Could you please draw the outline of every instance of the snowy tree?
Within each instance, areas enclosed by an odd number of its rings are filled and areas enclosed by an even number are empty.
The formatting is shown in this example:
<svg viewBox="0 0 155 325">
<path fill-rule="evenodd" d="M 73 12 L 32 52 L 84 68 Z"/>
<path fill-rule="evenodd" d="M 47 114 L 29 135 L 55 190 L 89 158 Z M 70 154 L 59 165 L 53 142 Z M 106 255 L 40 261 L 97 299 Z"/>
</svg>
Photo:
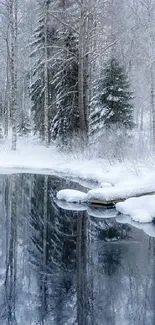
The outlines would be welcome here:
<svg viewBox="0 0 155 325">
<path fill-rule="evenodd" d="M 56 40 L 56 32 L 55 28 L 52 24 L 49 15 L 49 8 L 50 2 L 47 0 L 45 6 L 41 7 L 38 21 L 38 25 L 35 30 L 32 45 L 33 50 L 30 57 L 34 57 L 34 66 L 32 74 L 31 94 L 32 104 L 32 108 L 34 123 L 34 129 L 35 133 L 39 132 L 41 139 L 45 141 L 46 145 L 50 142 L 50 138 L 51 122 L 54 114 L 53 109 L 54 96 L 53 77 L 53 72 L 51 62 L 51 57 L 53 53 L 53 47 Z"/>
<path fill-rule="evenodd" d="M 93 92 L 92 85 L 99 89 L 98 77 L 105 62 L 112 56 L 118 59 L 124 65 L 129 77 L 131 88 L 134 92 L 134 119 L 138 129 L 140 139 L 144 132 L 152 149 L 155 130 L 155 120 L 154 77 L 155 73 L 154 60 L 154 42 L 155 28 L 154 23 L 155 5 L 153 0 L 130 0 L 126 2 L 119 0 L 98 1 L 92 0 L 55 0 L 47 0 L 43 1 L 29 0 L 20 1 L 12 0 L 8 0 L 0 2 L 0 94 L 2 94 L 2 127 L 6 137 L 12 127 L 13 135 L 12 148 L 15 148 L 16 136 L 16 124 L 22 103 L 23 89 L 23 83 L 26 102 L 26 110 L 30 112 L 32 107 L 32 116 L 34 120 L 34 131 L 38 133 L 47 145 L 51 140 L 51 133 L 54 138 L 64 140 L 75 131 L 79 130 L 86 140 L 87 136 L 91 104 L 91 116 L 95 115 L 94 122 L 91 117 L 91 130 L 95 124 L 97 129 L 102 128 L 102 123 L 98 123 L 99 107 L 101 108 L 103 120 L 106 118 L 108 126 L 108 119 L 104 114 L 107 109 L 102 110 L 96 91 Z M 32 40 L 32 31 L 34 31 L 34 36 L 31 48 L 29 45 Z M 69 44 L 65 43 L 69 40 Z"/>
<path fill-rule="evenodd" d="M 12 150 L 16 150 L 16 141 L 17 133 L 16 128 L 17 108 L 17 1 L 9 0 L 9 18 L 10 38 L 10 69 L 11 89 L 11 101 L 10 99 L 11 107 L 11 112 L 12 132 Z"/>
<path fill-rule="evenodd" d="M 31 127 L 29 117 L 27 113 L 28 112 L 26 112 L 22 110 L 19 115 L 18 120 L 17 129 L 17 133 L 21 136 L 28 135 L 30 133 Z"/>
<path fill-rule="evenodd" d="M 94 45 L 95 20 L 94 19 L 95 5 L 93 1 L 80 0 L 79 2 L 75 1 L 71 4 L 68 2 L 60 1 L 62 10 L 61 17 L 61 24 L 59 36 L 59 45 L 63 51 L 59 55 L 56 79 L 57 99 L 57 106 L 58 110 L 52 125 L 52 131 L 54 138 L 60 137 L 63 144 L 67 142 L 67 138 L 72 136 L 73 133 L 80 133 L 87 139 L 91 92 L 92 80 L 92 71 L 95 63 L 92 60 Z M 60 21 L 59 16 L 57 18 L 59 23 Z"/>
<path fill-rule="evenodd" d="M 79 119 L 78 102 L 78 59 L 77 36 L 71 31 L 73 30 L 69 30 L 64 33 L 61 36 L 63 40 L 63 45 L 62 62 L 57 67 L 57 73 L 55 77 L 55 86 L 57 97 L 57 112 L 52 124 L 52 132 L 53 138 L 61 140 L 62 144 L 67 144 L 67 138 L 74 132 L 78 131 L 80 127 Z M 58 42 L 61 42 L 60 38 Z"/>
<path fill-rule="evenodd" d="M 80 3 L 79 31 L 79 58 L 78 56 L 79 72 L 78 84 L 79 94 L 79 103 L 80 123 L 82 132 L 86 134 L 88 133 L 89 121 L 90 102 L 92 94 L 91 92 L 92 80 L 92 68 L 94 65 L 94 55 L 93 51 L 95 47 L 95 41 L 94 31 L 96 31 L 96 7 L 99 1 L 95 2 L 92 0 L 89 1 L 85 0 L 81 0 Z"/>
<path fill-rule="evenodd" d="M 131 103 L 132 94 L 129 88 L 130 87 L 125 71 L 124 67 L 120 65 L 116 59 L 112 58 L 106 65 L 102 73 L 95 90 L 95 94 L 92 100 L 91 108 L 90 125 L 90 132 L 93 133 L 100 129 L 101 130 L 105 127 L 109 127 L 114 124 L 127 127 L 128 128 L 132 128 L 134 124 L 133 121 L 133 107 Z"/>
</svg>

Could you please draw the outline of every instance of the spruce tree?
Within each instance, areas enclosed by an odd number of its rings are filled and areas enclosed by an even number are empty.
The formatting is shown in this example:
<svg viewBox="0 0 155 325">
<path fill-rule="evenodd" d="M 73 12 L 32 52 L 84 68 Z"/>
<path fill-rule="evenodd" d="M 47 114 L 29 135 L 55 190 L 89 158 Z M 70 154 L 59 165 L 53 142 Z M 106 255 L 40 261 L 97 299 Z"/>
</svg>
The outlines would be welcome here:
<svg viewBox="0 0 155 325">
<path fill-rule="evenodd" d="M 39 134 L 41 139 L 45 141 L 45 96 L 49 98 L 46 98 L 48 109 L 48 143 L 51 139 L 51 125 L 55 112 L 55 104 L 51 104 L 55 102 L 55 93 L 53 83 L 53 76 L 54 72 L 53 70 L 52 55 L 54 55 L 54 47 L 56 40 L 56 31 L 55 26 L 51 24 L 50 16 L 48 16 L 48 20 L 43 8 L 42 6 L 39 15 L 37 28 L 35 29 L 33 37 L 31 57 L 33 59 L 34 63 L 32 74 L 31 95 L 32 105 L 32 109 L 34 125 L 34 132 Z M 47 70 L 47 81 L 45 81 L 45 69 Z M 47 1 L 47 5 L 50 6 L 51 1 Z M 45 40 L 45 30 L 47 34 L 47 36 Z M 45 47 L 47 47 L 47 53 L 45 53 Z M 45 62 L 45 60 L 48 66 L 45 68 Z M 46 83 L 46 82 L 48 82 L 48 87 Z"/>
<path fill-rule="evenodd" d="M 124 127 L 130 129 L 134 126 L 133 119 L 133 107 L 131 102 L 132 96 L 130 89 L 130 85 L 124 68 L 116 59 L 112 58 L 106 65 L 101 74 L 100 78 L 97 83 L 96 87 L 93 88 L 95 93 L 91 103 L 90 126 L 90 133 L 93 134 L 99 131 L 112 126 L 117 125 L 120 127 Z"/>
<path fill-rule="evenodd" d="M 24 136 L 29 134 L 31 130 L 30 120 L 27 112 L 26 112 L 22 110 L 19 115 L 18 120 L 17 128 L 17 132 L 19 136 Z"/>
<path fill-rule="evenodd" d="M 55 86 L 57 97 L 57 112 L 53 120 L 52 127 L 52 132 L 53 138 L 59 140 L 62 144 L 66 144 L 69 137 L 75 132 L 79 130 L 79 121 L 78 98 L 78 58 L 77 37 L 72 30 L 67 30 L 60 35 L 59 42 L 63 44 L 62 61 L 57 67 L 57 73 L 55 77 Z"/>
</svg>

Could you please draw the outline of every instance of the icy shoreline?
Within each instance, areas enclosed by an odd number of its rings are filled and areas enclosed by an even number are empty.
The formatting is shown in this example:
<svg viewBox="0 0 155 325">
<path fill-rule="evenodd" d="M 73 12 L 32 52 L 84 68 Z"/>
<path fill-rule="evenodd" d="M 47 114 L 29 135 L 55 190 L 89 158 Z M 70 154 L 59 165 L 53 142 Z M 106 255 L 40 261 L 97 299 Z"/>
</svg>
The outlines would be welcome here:
<svg viewBox="0 0 155 325">
<path fill-rule="evenodd" d="M 54 146 L 47 148 L 40 144 L 37 139 L 33 138 L 29 139 L 19 139 L 18 146 L 16 151 L 11 151 L 11 146 L 9 141 L 2 141 L 0 145 L 0 174 L 25 173 L 34 173 L 52 175 L 69 178 L 78 183 L 97 182 L 98 188 L 102 186 L 101 192 L 104 193 L 106 198 L 110 196 L 112 192 L 120 198 L 123 192 L 124 193 L 142 194 L 155 190 L 155 165 L 150 170 L 150 166 L 139 166 L 131 165 L 128 160 L 121 163 L 117 161 L 112 165 L 106 160 L 94 158 L 92 159 L 84 158 L 82 154 L 76 154 L 75 156 L 71 153 L 66 154 L 62 153 Z M 138 212 L 138 220 L 134 213 L 132 207 L 126 211 L 125 204 L 125 200 L 123 208 L 123 213 L 132 216 L 140 222 L 144 222 L 144 213 L 148 221 L 150 212 L 146 207 L 140 207 L 142 206 L 138 202 L 138 208 L 133 208 Z M 153 196 L 151 203 L 151 215 L 150 220 L 155 217 L 155 200 Z M 139 217 L 142 212 L 139 210 L 143 208 L 143 217 L 141 221 Z M 103 184 L 109 183 L 112 186 L 105 188 Z M 116 207 L 119 211 L 119 206 Z M 138 170 L 138 176 L 137 173 L 137 168 Z"/>
</svg>

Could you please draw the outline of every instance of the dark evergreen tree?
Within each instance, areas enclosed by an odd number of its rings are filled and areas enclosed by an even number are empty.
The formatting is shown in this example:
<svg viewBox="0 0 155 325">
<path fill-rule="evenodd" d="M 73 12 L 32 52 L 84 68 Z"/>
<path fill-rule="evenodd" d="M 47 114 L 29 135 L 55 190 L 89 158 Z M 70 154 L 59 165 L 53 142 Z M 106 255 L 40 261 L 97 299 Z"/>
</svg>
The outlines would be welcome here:
<svg viewBox="0 0 155 325">
<path fill-rule="evenodd" d="M 30 133 L 31 129 L 30 120 L 27 112 L 26 112 L 22 110 L 19 115 L 17 127 L 17 131 L 18 135 L 22 136 L 27 135 Z"/>
<path fill-rule="evenodd" d="M 133 127 L 133 106 L 131 102 L 132 94 L 130 90 L 130 86 L 124 67 L 120 65 L 116 59 L 112 58 L 107 64 L 102 72 L 101 76 L 94 90 L 95 94 L 92 100 L 91 106 L 90 125 L 90 133 L 94 133 L 106 127 L 107 128 L 113 125 L 118 125 L 129 129 Z"/>
<path fill-rule="evenodd" d="M 54 57 L 54 45 L 57 39 L 55 26 L 53 25 L 48 14 L 48 20 L 43 7 L 41 7 L 42 12 L 39 14 L 38 25 L 34 32 L 32 47 L 31 57 L 34 58 L 34 64 L 32 74 L 31 94 L 32 104 L 32 109 L 34 124 L 34 132 L 39 134 L 42 140 L 44 140 L 45 131 L 44 118 L 45 91 L 45 60 L 47 60 L 47 67 L 48 89 L 48 140 L 50 143 L 51 137 L 51 126 L 52 120 L 55 114 L 55 93 L 53 83 L 53 67 L 52 54 Z M 46 23 L 47 39 L 45 40 L 45 25 Z M 45 41 L 47 42 L 47 53 L 45 53 Z M 48 6 L 50 6 L 50 1 L 48 1 Z M 44 56 L 47 55 L 47 58 Z"/>
<path fill-rule="evenodd" d="M 55 84 L 57 95 L 57 112 L 54 118 L 52 125 L 52 134 L 54 139 L 60 140 L 62 144 L 66 144 L 67 138 L 75 132 L 79 130 L 79 122 L 78 99 L 78 51 L 77 36 L 70 29 L 60 34 L 59 43 L 62 48 L 62 59 L 57 66 L 57 73 L 55 77 Z"/>
</svg>

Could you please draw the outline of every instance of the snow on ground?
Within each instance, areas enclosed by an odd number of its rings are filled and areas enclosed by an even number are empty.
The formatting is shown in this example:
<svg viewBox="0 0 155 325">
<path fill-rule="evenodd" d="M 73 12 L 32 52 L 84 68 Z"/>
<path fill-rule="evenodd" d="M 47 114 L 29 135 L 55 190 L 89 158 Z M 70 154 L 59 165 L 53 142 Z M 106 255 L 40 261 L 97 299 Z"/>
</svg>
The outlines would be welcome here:
<svg viewBox="0 0 155 325">
<path fill-rule="evenodd" d="M 125 183 L 126 182 L 119 183 L 118 187 L 117 184 L 113 187 L 94 189 L 89 191 L 88 194 L 88 200 L 93 200 L 108 201 L 112 201 L 125 199 L 139 195 L 143 195 L 149 193 L 155 192 L 155 177 L 150 178 L 152 179 L 149 178 L 149 182 L 144 180 L 143 178 L 138 183 L 138 179 L 136 184 L 134 181 L 132 184 L 127 182 Z"/>
<path fill-rule="evenodd" d="M 132 220 L 137 222 L 144 223 L 152 222 L 153 219 L 148 211 L 144 209 L 136 209 L 131 212 L 131 216 Z"/>
<path fill-rule="evenodd" d="M 155 195 L 145 195 L 147 196 L 143 196 L 136 198 L 130 198 L 124 201 L 125 202 L 120 202 L 116 204 L 116 210 L 123 214 L 128 215 L 130 215 L 131 219 L 138 222 L 144 223 L 151 222 L 154 217 L 155 219 Z"/>
<path fill-rule="evenodd" d="M 143 165 L 139 162 L 134 163 L 127 161 L 122 162 L 114 161 L 113 166 L 107 161 L 109 160 L 95 158 L 89 159 L 84 155 L 80 155 L 71 153 L 66 154 L 61 152 L 53 145 L 47 148 L 32 136 L 31 138 L 18 139 L 17 147 L 17 151 L 11 151 L 11 141 L 2 139 L 0 141 L 0 173 L 39 173 L 53 175 L 65 176 L 79 180 L 86 181 L 94 181 L 98 183 L 98 186 L 102 186 L 104 188 L 93 190 L 97 192 L 90 191 L 87 198 L 89 198 L 97 194 L 98 199 L 120 199 L 129 197 L 137 194 L 141 195 L 147 192 L 155 191 L 155 165 L 150 168 L 150 166 Z M 152 219 L 153 216 L 148 205 L 144 207 L 142 203 L 143 198 L 135 209 L 132 209 L 132 213 L 128 213 L 135 219 L 140 221 L 142 213 L 144 219 L 149 219 L 149 213 Z M 143 211 L 136 211 L 133 211 L 139 209 L 143 209 Z"/>
<path fill-rule="evenodd" d="M 0 140 L 0 173 L 14 173 L 23 172 L 51 174 L 61 174 L 66 176 L 99 182 L 104 179 L 105 173 L 108 169 L 108 164 L 106 161 L 99 159 L 90 160 L 86 158 L 81 158 L 75 157 L 71 154 L 65 154 L 61 152 L 53 145 L 47 148 L 42 144 L 35 138 L 30 139 L 28 138 L 22 139 L 22 138 L 18 140 L 16 152 L 11 150 L 11 142 L 4 140 Z"/>
<path fill-rule="evenodd" d="M 24 173 L 32 173 L 55 174 L 59 174 L 79 179 L 94 181 L 100 183 L 105 182 L 110 183 L 114 185 L 123 179 L 129 179 L 135 175 L 135 171 L 129 166 L 122 163 L 115 162 L 115 165 L 110 165 L 108 161 L 103 159 L 99 159 L 95 158 L 89 159 L 83 154 L 78 156 L 78 154 L 75 156 L 71 153 L 66 154 L 61 152 L 53 145 L 47 148 L 35 138 L 33 137 L 31 138 L 19 138 L 17 144 L 17 150 L 12 152 L 11 147 L 11 141 L 2 139 L 0 141 L 0 173 L 16 173 L 20 172 Z"/>
<path fill-rule="evenodd" d="M 111 188 L 112 186 L 112 184 L 106 182 L 102 182 L 101 184 L 101 188 Z"/>
<path fill-rule="evenodd" d="M 71 203 L 75 203 L 86 202 L 87 200 L 87 194 L 83 192 L 76 190 L 68 189 L 65 189 L 58 191 L 57 195 L 57 199 L 63 201 L 69 202 Z"/>
</svg>

